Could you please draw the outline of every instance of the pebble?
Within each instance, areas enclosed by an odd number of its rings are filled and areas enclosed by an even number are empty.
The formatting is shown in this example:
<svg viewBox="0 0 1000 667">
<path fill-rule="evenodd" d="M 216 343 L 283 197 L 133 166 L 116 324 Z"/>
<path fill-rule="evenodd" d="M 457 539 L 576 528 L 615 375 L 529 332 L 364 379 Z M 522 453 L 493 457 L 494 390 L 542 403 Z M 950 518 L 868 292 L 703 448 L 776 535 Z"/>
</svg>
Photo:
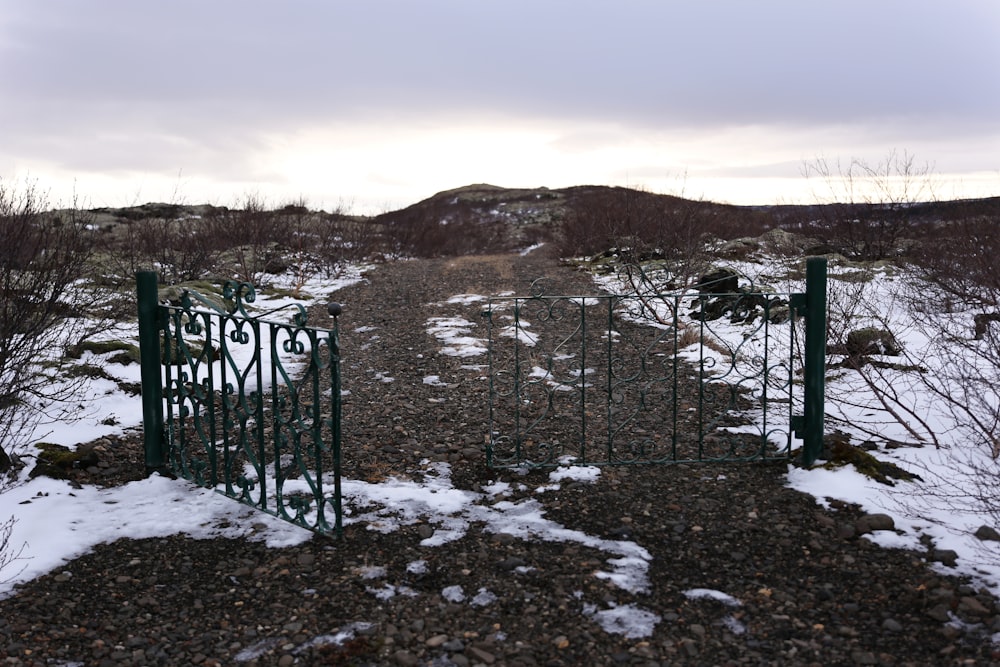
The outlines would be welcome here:
<svg viewBox="0 0 1000 667">
<path fill-rule="evenodd" d="M 890 618 L 886 618 L 882 624 L 882 628 L 887 631 L 895 633 L 902 632 L 903 627 L 897 620 Z"/>
<path fill-rule="evenodd" d="M 414 667 L 419 664 L 419 657 L 407 651 L 402 650 L 395 652 L 393 657 L 397 665 L 401 667 Z"/>
<path fill-rule="evenodd" d="M 986 616 L 990 614 L 990 610 L 976 598 L 971 596 L 965 596 L 960 599 L 958 607 L 959 612 L 976 616 Z"/>
<path fill-rule="evenodd" d="M 252 540 L 163 538 L 96 545 L 88 554 L 24 585 L 3 601 L 0 646 L 22 664 L 105 663 L 231 665 L 242 651 L 258 651 L 255 664 L 497 665 L 522 666 L 716 664 L 875 664 L 870 660 L 900 664 L 990 664 L 990 636 L 1000 628 L 992 598 L 952 578 L 927 571 L 928 544 L 921 553 L 884 550 L 857 538 L 856 522 L 870 530 L 882 524 L 844 502 L 831 512 L 784 486 L 784 466 L 733 465 L 720 472 L 708 466 L 602 469 L 599 480 L 535 494 L 547 475 L 486 469 L 482 451 L 488 388 L 484 370 L 473 371 L 427 347 L 424 316 L 459 314 L 433 305 L 449 297 L 448 259 L 426 267 L 407 262 L 376 269 L 396 278 L 399 297 L 371 282 L 346 288 L 345 301 L 387 304 L 374 315 L 359 307 L 343 318 L 350 328 L 376 319 L 392 343 L 358 351 L 358 340 L 345 340 L 347 386 L 369 366 L 397 378 L 395 383 L 354 384 L 345 415 L 344 464 L 347 479 L 416 479 L 428 470 L 408 458 L 417 451 L 437 463 L 455 454 L 450 483 L 462 492 L 504 481 L 510 493 L 488 501 L 520 505 L 587 541 L 557 542 L 492 533 L 474 522 L 460 539 L 438 547 L 421 546 L 435 524 L 419 524 L 383 535 L 359 521 L 346 526 L 343 540 L 316 538 L 298 547 L 270 548 Z M 602 629 L 592 612 L 632 607 L 661 616 L 650 637 L 628 637 Z M 649 580 L 649 593 L 633 594 L 594 574 L 618 569 Z M 695 587 L 716 590 L 738 598 L 739 607 L 690 602 L 682 593 Z M 412 353 L 395 364 L 374 356 L 409 347 L 424 352 L 420 370 L 412 368 Z M 357 625 L 351 638 L 339 647 L 309 643 Z M 432 373 L 457 381 L 457 390 L 422 386 L 422 377 Z M 385 566 L 386 574 L 375 583 L 351 574 L 364 566 Z M 461 583 L 467 598 L 462 604 L 443 601 L 440 590 Z M 498 601 L 484 609 L 468 603 L 481 587 L 496 595 Z M 396 596 L 380 600 L 365 592 L 365 585 L 395 586 Z M 583 273 L 555 273 L 574 287 L 591 284 Z M 260 533 L 267 526 L 248 511 L 241 526 Z M 618 561 L 635 554 L 630 543 L 649 552 L 650 560 Z M 406 564 L 426 560 L 424 575 L 407 573 Z M 426 283 L 443 292 L 429 297 L 415 290 Z M 625 541 L 615 553 L 602 549 L 613 537 Z M 739 635 L 726 628 L 734 618 L 747 629 Z M 500 258 L 505 272 L 523 259 Z M 488 291 L 490 282 L 475 277 L 476 290 Z M 956 612 L 965 623 L 962 630 L 949 625 Z M 81 601 L 75 610 L 65 606 L 66 597 Z M 407 317 L 393 313 L 405 303 Z M 357 514 L 377 509 L 352 507 Z"/>
<path fill-rule="evenodd" d="M 488 665 L 493 665 L 496 661 L 496 657 L 491 653 L 483 649 L 476 646 L 467 647 L 465 654 L 473 660 L 481 662 Z"/>
</svg>

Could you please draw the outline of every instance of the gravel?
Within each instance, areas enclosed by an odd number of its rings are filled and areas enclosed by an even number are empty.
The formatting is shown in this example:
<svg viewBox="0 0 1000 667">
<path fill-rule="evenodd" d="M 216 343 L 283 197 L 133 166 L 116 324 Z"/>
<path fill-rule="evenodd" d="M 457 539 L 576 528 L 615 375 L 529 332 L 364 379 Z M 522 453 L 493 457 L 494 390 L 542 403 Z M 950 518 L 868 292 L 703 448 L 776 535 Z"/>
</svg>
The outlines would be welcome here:
<svg viewBox="0 0 1000 667">
<path fill-rule="evenodd" d="M 0 655 L 7 665 L 676 665 L 947 665 L 1000 663 L 991 638 L 1000 628 L 996 599 L 966 581 L 930 568 L 933 553 L 881 549 L 860 535 L 886 521 L 836 501 L 829 510 L 784 485 L 785 464 L 686 465 L 605 469 L 595 483 L 569 481 L 541 494 L 534 490 L 550 481 L 545 473 L 490 470 L 482 452 L 487 416 L 487 384 L 478 361 L 440 354 L 440 342 L 427 333 L 429 318 L 460 316 L 477 323 L 481 303 L 445 302 L 454 295 L 527 290 L 532 278 L 545 275 L 563 294 L 592 292 L 590 280 L 539 253 L 394 262 L 373 269 L 370 280 L 340 291 L 344 390 L 344 475 L 369 481 L 420 476 L 427 460 L 448 462 L 456 488 L 478 491 L 493 481 L 511 484 L 510 503 L 537 499 L 547 518 L 591 539 L 557 541 L 491 532 L 486 525 L 472 525 L 463 538 L 438 546 L 421 545 L 441 527 L 421 522 L 382 534 L 359 522 L 348 524 L 342 540 L 318 537 L 294 548 L 269 548 L 253 540 L 171 538 L 116 540 L 22 586 L 0 604 Z M 75 483 L 111 485 L 142 477 L 142 459 L 138 432 L 94 443 L 99 465 L 72 473 Z M 642 548 L 650 554 L 645 587 L 609 549 Z"/>
</svg>

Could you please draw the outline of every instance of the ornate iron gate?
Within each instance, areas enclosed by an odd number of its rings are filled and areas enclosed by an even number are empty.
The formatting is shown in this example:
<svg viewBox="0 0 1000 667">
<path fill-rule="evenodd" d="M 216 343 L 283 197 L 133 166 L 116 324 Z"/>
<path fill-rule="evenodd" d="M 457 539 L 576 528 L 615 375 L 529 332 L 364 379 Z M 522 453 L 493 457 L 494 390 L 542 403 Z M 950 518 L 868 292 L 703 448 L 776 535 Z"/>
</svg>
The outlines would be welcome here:
<svg viewBox="0 0 1000 667">
<path fill-rule="evenodd" d="M 789 458 L 794 435 L 804 439 L 803 458 L 809 464 L 817 457 L 822 443 L 826 289 L 826 260 L 821 258 L 807 263 L 807 293 L 783 294 L 754 292 L 636 295 L 493 297 L 488 304 L 490 404 L 487 461 L 493 467 L 742 461 Z M 804 356 L 800 344 L 799 314 L 806 317 Z"/>
<path fill-rule="evenodd" d="M 177 304 L 159 304 L 156 273 L 140 271 L 137 275 L 144 433 L 147 471 L 166 470 L 315 532 L 342 533 L 340 425 L 341 409 L 338 330 L 308 327 L 305 309 L 296 303 L 290 321 L 275 321 L 278 309 L 252 316 L 245 307 L 256 299 L 252 284 L 227 282 L 223 291 L 223 305 L 192 291 L 183 291 Z M 339 304 L 329 304 L 331 316 L 340 314 Z"/>
</svg>

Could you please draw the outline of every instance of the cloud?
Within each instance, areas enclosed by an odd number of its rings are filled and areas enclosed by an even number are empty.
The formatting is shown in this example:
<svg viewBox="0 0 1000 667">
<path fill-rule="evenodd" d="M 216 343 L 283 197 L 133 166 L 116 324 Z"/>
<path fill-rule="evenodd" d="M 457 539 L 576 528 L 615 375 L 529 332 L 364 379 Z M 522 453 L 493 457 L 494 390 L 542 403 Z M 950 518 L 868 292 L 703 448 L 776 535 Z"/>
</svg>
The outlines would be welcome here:
<svg viewBox="0 0 1000 667">
<path fill-rule="evenodd" d="M 1000 92 L 994 67 L 1000 60 L 1000 4 L 962 0 L 943 6 L 925 0 L 821 4 L 790 1 L 671 3 L 643 0 L 457 1 L 372 0 L 365 2 L 230 0 L 138 3 L 127 0 L 20 2 L 0 0 L 0 129 L 0 170 L 44 167 L 65 174 L 174 176 L 181 169 L 192 178 L 222 183 L 293 182 L 306 169 L 373 152 L 381 164 L 359 163 L 360 174 L 373 174 L 370 184 L 413 182 L 388 163 L 412 165 L 412 150 L 452 134 L 484 147 L 478 157 L 450 143 L 438 163 L 450 155 L 471 181 L 497 173 L 490 161 L 514 162 L 513 147 L 555 169 L 558 155 L 601 166 L 586 182 L 619 174 L 723 169 L 744 170 L 820 154 L 854 154 L 874 148 L 932 146 L 960 171 L 965 150 L 976 167 L 992 164 L 1000 131 Z M 322 134 L 336 141 L 316 145 L 293 167 L 288 147 Z M 540 175 L 525 164 L 525 178 L 539 184 L 561 180 L 562 174 Z M 508 150 L 491 138 L 521 136 Z M 474 126 L 485 134 L 474 140 L 466 130 Z"/>
</svg>

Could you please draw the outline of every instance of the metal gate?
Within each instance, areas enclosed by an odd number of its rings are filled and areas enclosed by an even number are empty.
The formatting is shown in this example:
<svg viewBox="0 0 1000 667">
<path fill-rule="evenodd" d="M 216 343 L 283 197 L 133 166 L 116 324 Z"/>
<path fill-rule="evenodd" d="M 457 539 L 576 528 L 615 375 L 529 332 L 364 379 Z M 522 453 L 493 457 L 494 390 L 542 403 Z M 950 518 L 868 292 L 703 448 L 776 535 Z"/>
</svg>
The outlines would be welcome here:
<svg viewBox="0 0 1000 667">
<path fill-rule="evenodd" d="M 493 297 L 488 305 L 490 403 L 487 460 L 491 467 L 633 464 L 761 460 L 789 458 L 795 436 L 803 438 L 803 460 L 811 465 L 822 446 L 825 347 L 826 259 L 814 258 L 807 262 L 807 293 L 780 294 L 746 290 L 724 293 L 633 295 Z"/>
<path fill-rule="evenodd" d="M 139 271 L 137 278 L 144 434 L 147 471 L 167 471 L 318 533 L 342 533 L 340 425 L 341 408 L 338 331 L 308 326 L 305 309 L 296 303 L 286 321 L 276 319 L 283 308 L 252 315 L 245 308 L 256 299 L 253 286 L 247 283 L 226 282 L 222 303 L 185 289 L 176 304 L 159 304 L 156 273 Z M 339 304 L 329 304 L 330 315 L 339 315 Z"/>
</svg>

